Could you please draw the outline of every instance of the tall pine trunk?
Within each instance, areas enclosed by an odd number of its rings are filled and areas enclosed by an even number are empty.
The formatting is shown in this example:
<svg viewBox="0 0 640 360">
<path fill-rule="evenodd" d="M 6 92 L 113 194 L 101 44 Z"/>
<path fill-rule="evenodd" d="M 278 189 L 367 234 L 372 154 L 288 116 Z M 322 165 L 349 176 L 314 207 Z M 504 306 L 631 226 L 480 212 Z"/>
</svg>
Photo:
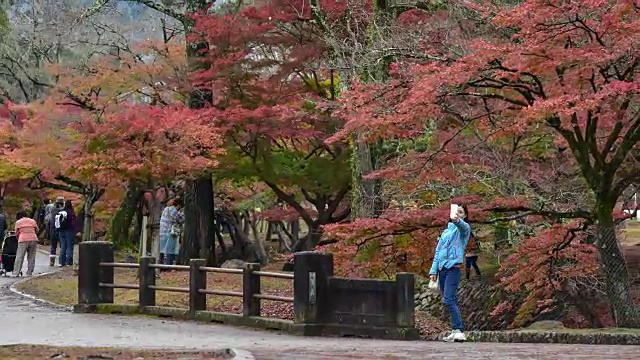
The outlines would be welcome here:
<svg viewBox="0 0 640 360">
<path fill-rule="evenodd" d="M 385 208 L 382 196 L 382 183 L 380 179 L 366 179 L 365 177 L 372 172 L 380 169 L 382 165 L 380 155 L 383 143 L 381 139 L 373 143 L 366 142 L 362 137 L 362 133 L 358 133 L 353 143 L 352 172 L 353 185 L 352 214 L 353 218 L 376 218 L 380 216 Z M 367 29 L 367 46 L 379 41 L 380 37 L 385 35 L 379 33 L 379 26 L 388 25 L 393 21 L 395 10 L 387 5 L 387 1 L 381 0 L 374 0 L 373 4 L 373 21 Z M 360 80 L 364 82 L 385 82 L 388 78 L 388 67 L 392 59 L 385 59 L 369 67 L 365 67 L 360 75 Z"/>
<path fill-rule="evenodd" d="M 364 142 L 360 139 L 357 139 L 354 145 L 352 163 L 353 188 L 352 209 L 353 216 L 357 218 L 375 218 L 380 216 L 383 210 L 382 187 L 382 182 L 378 179 L 365 179 L 364 177 L 373 171 L 379 170 L 379 165 L 376 160 L 375 153 L 377 144 L 371 144 Z"/>
<path fill-rule="evenodd" d="M 184 261 L 188 261 L 189 259 L 200 258 L 207 260 L 207 266 L 216 266 L 215 251 L 214 204 L 213 198 L 214 194 L 213 189 L 213 183 L 211 177 L 207 175 L 186 182 L 185 187 L 185 227 L 183 247 L 183 257 Z"/>
<path fill-rule="evenodd" d="M 207 266 L 216 266 L 215 253 L 215 234 L 213 188 L 211 173 L 204 173 L 194 180 L 187 180 L 185 188 L 185 229 L 183 247 L 183 259 L 202 258 L 207 260 Z M 207 43 L 196 43 L 188 42 L 186 46 L 187 62 L 191 72 L 201 70 L 207 65 L 199 59 L 208 47 Z M 189 108 L 196 109 L 202 108 L 212 103 L 212 96 L 211 91 L 207 90 L 196 89 L 191 92 L 188 101 Z M 187 0 L 186 5 L 187 13 L 194 13 L 208 8 L 208 0 Z M 184 20 L 185 35 L 190 33 L 192 28 L 191 20 Z"/>
</svg>

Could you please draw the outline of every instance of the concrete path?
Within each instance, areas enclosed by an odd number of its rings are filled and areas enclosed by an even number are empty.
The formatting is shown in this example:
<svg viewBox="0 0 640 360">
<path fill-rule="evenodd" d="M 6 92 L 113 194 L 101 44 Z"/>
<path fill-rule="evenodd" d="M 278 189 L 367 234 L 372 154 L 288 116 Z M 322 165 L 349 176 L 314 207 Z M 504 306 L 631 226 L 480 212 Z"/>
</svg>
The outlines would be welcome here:
<svg viewBox="0 0 640 360">
<path fill-rule="evenodd" d="M 107 315 L 77 314 L 41 305 L 7 290 L 16 278 L 0 278 L 0 345 L 21 343 L 26 344 L 41 344 L 63 346 L 95 346 L 136 348 L 211 349 L 229 348 L 240 349 L 251 360 L 250 354 L 256 359 L 266 360 L 285 359 L 442 359 L 455 358 L 482 359 L 613 359 L 620 360 L 640 358 L 640 346 L 599 346 L 577 345 L 520 344 L 467 343 L 463 344 L 448 344 L 437 342 L 407 342 L 336 338 L 318 338 L 302 337 L 210 324 L 202 324 L 142 317 Z M 36 271 L 42 273 L 50 270 L 46 263 L 46 255 L 38 254 Z"/>
</svg>

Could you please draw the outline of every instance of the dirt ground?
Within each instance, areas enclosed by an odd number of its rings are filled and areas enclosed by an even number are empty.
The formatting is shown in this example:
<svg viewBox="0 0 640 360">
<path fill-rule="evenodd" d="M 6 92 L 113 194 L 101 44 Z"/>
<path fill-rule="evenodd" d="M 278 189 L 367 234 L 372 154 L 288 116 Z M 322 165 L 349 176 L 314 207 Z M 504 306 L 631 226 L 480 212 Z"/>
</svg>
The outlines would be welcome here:
<svg viewBox="0 0 640 360">
<path fill-rule="evenodd" d="M 162 351 L 155 350 L 151 351 L 135 350 L 127 350 L 108 348 L 59 347 L 32 345 L 9 345 L 7 346 L 0 346 L 0 359 L 12 360 L 15 359 L 66 359 L 70 360 L 93 359 L 117 360 L 146 359 L 208 359 L 212 360 L 225 359 L 231 359 L 235 356 L 231 350 L 188 352 Z"/>
</svg>

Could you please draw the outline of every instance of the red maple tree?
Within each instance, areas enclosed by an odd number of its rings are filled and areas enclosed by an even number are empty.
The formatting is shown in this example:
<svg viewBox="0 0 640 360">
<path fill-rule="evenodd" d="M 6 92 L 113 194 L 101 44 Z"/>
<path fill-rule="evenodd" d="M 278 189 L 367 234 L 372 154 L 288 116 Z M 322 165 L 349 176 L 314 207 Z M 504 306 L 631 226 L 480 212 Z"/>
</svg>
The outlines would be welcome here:
<svg viewBox="0 0 640 360">
<path fill-rule="evenodd" d="M 153 187 L 153 184 L 166 182 L 176 177 L 204 170 L 215 166 L 215 158 L 220 152 L 220 132 L 216 126 L 216 119 L 202 116 L 186 107 L 183 100 L 191 89 L 186 77 L 186 59 L 183 47 L 172 43 L 158 44 L 148 42 L 136 46 L 135 52 L 97 58 L 84 69 L 59 69 L 58 73 L 65 77 L 49 100 L 56 109 L 63 112 L 79 112 L 79 121 L 68 124 L 68 130 L 73 132 L 77 139 L 70 152 L 66 166 L 77 175 L 92 176 L 94 180 L 106 185 L 115 181 L 126 182 L 133 181 Z"/>
<path fill-rule="evenodd" d="M 412 137 L 423 132 L 430 119 L 436 123 L 431 151 L 411 153 L 404 161 L 380 175 L 396 174 L 403 170 L 422 180 L 446 181 L 462 185 L 489 179 L 524 185 L 525 189 L 483 197 L 485 203 L 503 198 L 501 206 L 476 203 L 478 207 L 505 214 L 511 218 L 540 215 L 553 221 L 569 218 L 580 218 L 597 225 L 596 235 L 583 241 L 596 242 L 606 287 L 615 320 L 619 326 L 636 326 L 639 320 L 632 300 L 628 275 L 616 237 L 617 205 L 626 188 L 640 180 L 640 115 L 637 108 L 640 90 L 639 70 L 640 64 L 640 9 L 633 1 L 547 2 L 528 0 L 514 6 L 480 6 L 467 3 L 469 11 L 489 22 L 493 28 L 491 32 L 459 44 L 464 51 L 449 52 L 446 61 L 431 61 L 418 64 L 397 63 L 394 82 L 386 86 L 356 87 L 346 109 L 349 120 L 342 133 L 363 130 L 372 136 Z M 560 234 L 543 233 L 527 241 L 546 241 Z M 476 174 L 488 172 L 505 176 L 479 178 Z"/>
<path fill-rule="evenodd" d="M 228 152 L 226 158 L 221 159 L 219 177 L 237 178 L 239 174 L 263 183 L 285 204 L 296 211 L 309 228 L 309 234 L 294 246 L 295 250 L 312 248 L 320 241 L 322 225 L 343 220 L 349 215 L 348 196 L 351 181 L 348 172 L 349 151 L 344 141 L 328 145 L 324 141 L 342 122 L 318 107 L 324 101 L 332 101 L 337 94 L 339 78 L 323 64 L 325 45 L 318 31 L 320 24 L 309 21 L 315 16 L 304 2 L 272 2 L 214 13 L 206 12 L 194 14 L 195 25 L 190 39 L 191 43 L 206 43 L 209 47 L 201 53 L 201 70 L 194 74 L 195 83 L 201 92 L 211 94 L 211 105 L 200 110 L 201 115 L 222 119 Z M 312 203 L 316 210 L 310 210 L 303 202 Z"/>
</svg>

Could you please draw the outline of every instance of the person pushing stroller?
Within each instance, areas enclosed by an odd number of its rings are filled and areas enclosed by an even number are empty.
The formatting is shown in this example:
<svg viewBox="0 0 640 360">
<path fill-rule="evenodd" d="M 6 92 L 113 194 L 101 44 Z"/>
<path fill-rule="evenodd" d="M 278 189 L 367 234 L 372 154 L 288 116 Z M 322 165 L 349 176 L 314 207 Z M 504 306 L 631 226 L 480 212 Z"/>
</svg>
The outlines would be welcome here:
<svg viewBox="0 0 640 360">
<path fill-rule="evenodd" d="M 31 276 L 34 272 L 36 255 L 38 240 L 37 236 L 39 229 L 35 220 L 28 217 L 26 211 L 19 211 L 16 216 L 17 220 L 15 226 L 15 232 L 18 242 L 17 252 L 15 260 L 15 265 L 13 271 L 14 276 L 19 276 L 23 272 L 21 271 L 25 255 L 27 256 L 27 276 Z"/>
</svg>

